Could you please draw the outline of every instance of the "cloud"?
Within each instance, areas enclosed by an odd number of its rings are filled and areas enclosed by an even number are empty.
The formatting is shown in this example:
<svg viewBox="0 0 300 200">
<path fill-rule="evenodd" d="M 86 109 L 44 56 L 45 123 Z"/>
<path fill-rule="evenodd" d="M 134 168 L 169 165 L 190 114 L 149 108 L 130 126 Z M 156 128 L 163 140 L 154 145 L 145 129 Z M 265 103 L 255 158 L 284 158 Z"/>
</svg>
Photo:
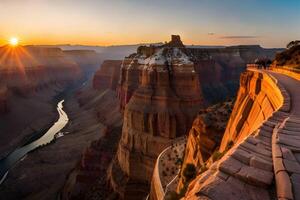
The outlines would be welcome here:
<svg viewBox="0 0 300 200">
<path fill-rule="evenodd" d="M 250 39 L 257 38 L 260 36 L 251 36 L 247 35 L 249 36 L 241 35 L 235 35 L 233 36 L 223 36 L 219 38 L 224 39 Z"/>
<path fill-rule="evenodd" d="M 208 35 L 215 35 L 215 33 L 211 32 L 209 32 Z"/>
</svg>

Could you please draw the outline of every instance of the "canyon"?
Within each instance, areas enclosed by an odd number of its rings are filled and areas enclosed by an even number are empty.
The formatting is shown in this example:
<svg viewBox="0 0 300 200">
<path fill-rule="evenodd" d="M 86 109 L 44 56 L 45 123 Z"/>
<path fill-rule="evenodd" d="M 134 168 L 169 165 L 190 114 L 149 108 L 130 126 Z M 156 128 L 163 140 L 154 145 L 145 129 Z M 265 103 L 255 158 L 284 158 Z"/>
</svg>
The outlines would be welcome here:
<svg viewBox="0 0 300 200">
<path fill-rule="evenodd" d="M 171 41 L 163 45 L 142 46 L 137 49 L 137 53 L 132 54 L 124 59 L 121 68 L 118 92 L 118 97 L 120 101 L 120 108 L 124 115 L 124 120 L 121 139 L 119 145 L 116 159 L 112 163 L 108 172 L 110 177 L 110 183 L 113 189 L 121 199 L 140 199 L 146 196 L 150 189 L 150 185 L 157 156 L 166 148 L 171 145 L 174 139 L 188 134 L 194 119 L 201 108 L 232 97 L 236 91 L 235 89 L 241 72 L 245 70 L 246 63 L 253 61 L 259 56 L 274 58 L 275 53 L 279 49 L 263 49 L 258 46 L 240 46 L 215 49 L 201 49 L 185 47 L 178 36 L 172 36 Z M 211 141 L 216 143 L 206 148 L 202 146 L 202 153 L 211 153 L 221 144 L 222 131 L 219 131 L 216 141 Z M 217 97 L 222 92 L 221 98 Z M 205 155 L 206 159 L 210 155 Z"/>
<path fill-rule="evenodd" d="M 299 84 L 299 74 L 292 69 L 277 64 L 275 60 L 268 70 L 259 70 L 260 66 L 256 64 L 249 64 L 247 71 L 241 74 L 239 91 L 231 114 L 229 119 L 228 111 L 224 116 L 224 108 L 212 106 L 216 109 L 207 108 L 211 111 L 207 114 L 202 109 L 194 122 L 187 139 L 183 141 L 187 146 L 176 153 L 183 156 L 183 164 L 177 163 L 173 160 L 167 167 L 178 165 L 181 172 L 170 177 L 164 175 L 165 167 L 160 164 L 165 162 L 164 158 L 170 150 L 182 145 L 181 141 L 175 141 L 160 154 L 156 162 L 151 186 L 150 199 L 205 199 L 209 200 L 228 199 L 243 199 L 247 200 L 260 199 L 299 199 L 298 189 L 299 185 L 299 157 L 298 153 L 299 143 L 290 139 L 292 131 L 294 140 L 300 136 L 297 130 L 299 126 L 298 102 L 299 96 L 296 91 Z M 214 120 L 216 128 L 211 127 L 210 122 L 204 123 L 207 119 L 215 116 L 217 110 L 219 119 Z M 208 132 L 210 139 L 206 138 Z M 223 123 L 222 127 L 217 123 Z M 226 118 L 220 119 L 221 115 Z"/>
<path fill-rule="evenodd" d="M 53 142 L 30 153 L 11 170 L 1 187 L 0 193 L 8 199 L 52 199 L 56 198 L 67 199 L 143 199 L 150 193 L 149 199 L 162 199 L 157 196 L 166 192 L 158 183 L 165 173 L 164 187 L 176 172 L 192 163 L 198 171 L 209 174 L 215 161 L 221 162 L 231 147 L 239 143 L 261 125 L 261 121 L 268 118 L 280 105 L 275 99 L 281 95 L 273 97 L 265 93 L 266 88 L 273 89 L 277 87 L 267 75 L 262 75 L 254 71 L 246 72 L 246 64 L 252 62 L 259 57 L 274 58 L 278 49 L 265 49 L 255 45 L 207 48 L 184 45 L 179 36 L 173 35 L 169 43 L 138 46 L 137 51 L 121 60 L 103 59 L 98 52 L 84 49 L 75 50 L 70 47 L 64 49 L 49 47 L 27 47 L 29 52 L 40 62 L 32 67 L 24 67 L 47 72 L 26 72 L 30 78 L 18 79 L 24 81 L 19 83 L 9 82 L 9 78 L 3 80 L 0 92 L 0 108 L 3 119 L 12 114 L 20 116 L 19 112 L 28 113 L 36 106 L 42 108 L 41 101 L 45 104 L 41 113 L 32 120 L 32 125 L 25 134 L 21 133 L 3 155 L 4 156 L 17 146 L 34 138 L 32 132 L 47 128 L 49 121 L 54 121 L 56 116 L 51 105 L 51 100 L 65 97 L 65 109 L 71 121 L 62 131 L 62 135 Z M 169 146 L 181 152 L 172 155 L 179 162 L 167 173 L 157 167 L 157 159 Z M 179 192 L 184 186 L 188 197 L 193 195 L 192 191 L 199 190 L 197 185 L 192 189 L 193 181 L 187 186 L 182 170 L 174 183 L 168 186 L 170 192 Z M 52 79 L 43 80 L 43 74 L 53 73 Z M 253 119 L 258 118 L 252 129 L 248 128 Z M 255 114 L 262 106 L 267 107 L 266 111 Z M 32 66 L 33 60 L 23 58 Z M 18 75 L 13 75 L 23 77 L 22 73 L 15 69 Z M 236 99 L 232 99 L 236 94 L 238 88 L 240 88 Z M 30 106 L 24 111 L 25 102 Z M 19 103 L 21 109 L 14 111 Z M 55 66 L 64 66 L 56 71 Z M 31 166 L 36 166 L 34 173 Z M 201 179 L 199 174 L 195 180 Z M 41 117 L 46 114 L 49 118 Z M 66 67 L 59 63 L 66 63 Z M 16 135 L 21 132 L 16 130 Z M 36 121 L 41 118 L 41 122 Z"/>
</svg>

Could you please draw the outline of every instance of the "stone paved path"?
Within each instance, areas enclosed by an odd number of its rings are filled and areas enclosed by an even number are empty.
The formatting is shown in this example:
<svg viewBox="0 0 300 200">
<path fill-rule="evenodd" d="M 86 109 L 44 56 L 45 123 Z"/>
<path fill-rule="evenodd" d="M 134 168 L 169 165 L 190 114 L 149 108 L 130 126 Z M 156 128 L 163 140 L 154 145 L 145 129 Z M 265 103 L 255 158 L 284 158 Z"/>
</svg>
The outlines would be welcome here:
<svg viewBox="0 0 300 200">
<path fill-rule="evenodd" d="M 291 199 L 300 200 L 300 81 L 284 75 L 272 72 L 267 72 L 275 77 L 278 81 L 287 91 L 289 93 L 291 106 L 288 115 L 273 134 L 272 139 L 272 153 L 274 168 L 274 172 L 276 181 L 277 195 L 278 199 L 283 200 Z"/>
</svg>

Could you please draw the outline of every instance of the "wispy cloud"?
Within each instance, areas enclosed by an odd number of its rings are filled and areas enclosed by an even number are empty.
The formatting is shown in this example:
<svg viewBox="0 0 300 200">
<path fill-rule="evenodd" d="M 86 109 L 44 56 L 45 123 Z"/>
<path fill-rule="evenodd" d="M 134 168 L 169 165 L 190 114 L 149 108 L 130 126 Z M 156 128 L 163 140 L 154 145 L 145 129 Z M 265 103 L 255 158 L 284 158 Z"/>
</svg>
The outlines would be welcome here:
<svg viewBox="0 0 300 200">
<path fill-rule="evenodd" d="M 256 36 L 244 35 L 234 35 L 232 36 L 223 36 L 219 38 L 222 39 L 250 39 L 257 38 L 260 36 Z"/>
</svg>

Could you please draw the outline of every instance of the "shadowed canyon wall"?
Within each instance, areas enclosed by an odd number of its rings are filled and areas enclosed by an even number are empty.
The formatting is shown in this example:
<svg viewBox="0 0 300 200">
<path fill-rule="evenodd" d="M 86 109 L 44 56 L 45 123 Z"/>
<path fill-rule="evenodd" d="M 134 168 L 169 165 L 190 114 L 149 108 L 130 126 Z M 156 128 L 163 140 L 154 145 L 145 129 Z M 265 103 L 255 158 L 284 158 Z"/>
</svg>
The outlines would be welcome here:
<svg viewBox="0 0 300 200">
<path fill-rule="evenodd" d="M 113 90 L 116 90 L 119 79 L 120 74 L 120 70 L 122 62 L 123 61 L 115 60 L 105 60 L 102 64 L 100 68 L 101 69 L 98 69 L 94 75 L 93 80 L 93 88 L 100 90 L 109 88 Z"/>
</svg>

